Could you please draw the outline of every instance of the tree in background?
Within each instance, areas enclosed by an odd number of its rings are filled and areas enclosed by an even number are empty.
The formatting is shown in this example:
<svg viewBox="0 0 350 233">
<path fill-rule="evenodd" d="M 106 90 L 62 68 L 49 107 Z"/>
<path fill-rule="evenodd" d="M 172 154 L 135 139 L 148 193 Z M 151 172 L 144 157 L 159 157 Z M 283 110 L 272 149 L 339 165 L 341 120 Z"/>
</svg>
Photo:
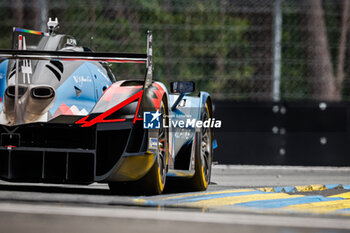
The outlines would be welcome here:
<svg viewBox="0 0 350 233">
<path fill-rule="evenodd" d="M 13 0 L 12 3 L 12 9 L 15 21 L 15 25 L 18 27 L 23 27 L 24 23 L 23 24 L 24 14 L 24 9 L 23 0 Z"/>
<path fill-rule="evenodd" d="M 310 62 L 306 62 L 308 73 L 306 76 L 310 89 L 312 97 L 316 99 L 331 100 L 341 100 L 342 85 L 344 78 L 344 66 L 345 48 L 348 25 L 349 0 L 343 0 L 343 6 L 339 44 L 337 68 L 337 73 L 335 73 L 332 63 L 332 59 L 328 42 L 327 30 L 321 0 L 307 0 L 309 1 L 299 0 L 299 4 L 300 10 L 304 15 L 306 25 L 305 36 L 304 38 L 306 42 L 306 59 L 310 60 Z"/>
<path fill-rule="evenodd" d="M 0 0 L 0 13 L 4 19 L 0 24 L 0 48 L 7 48 L 11 46 L 11 34 L 13 25 L 39 31 L 46 24 L 41 17 L 47 12 L 48 17 L 58 17 L 60 24 L 60 31 L 75 36 L 81 45 L 101 51 L 145 52 L 145 33 L 149 28 L 154 32 L 155 78 L 166 83 L 177 80 L 192 80 L 196 82 L 197 88 L 211 92 L 215 98 L 270 100 L 271 94 L 272 65 L 273 7 L 274 0 L 108 0 Z M 283 19 L 282 52 L 282 99 L 314 99 L 337 100 L 350 97 L 350 83 L 347 76 L 350 72 L 348 29 L 349 25 L 349 0 L 284 0 L 282 5 Z M 119 79 L 143 79 L 144 67 L 139 65 L 112 64 L 112 69 Z M 45 1 L 47 9 L 43 10 L 43 3 Z"/>
</svg>

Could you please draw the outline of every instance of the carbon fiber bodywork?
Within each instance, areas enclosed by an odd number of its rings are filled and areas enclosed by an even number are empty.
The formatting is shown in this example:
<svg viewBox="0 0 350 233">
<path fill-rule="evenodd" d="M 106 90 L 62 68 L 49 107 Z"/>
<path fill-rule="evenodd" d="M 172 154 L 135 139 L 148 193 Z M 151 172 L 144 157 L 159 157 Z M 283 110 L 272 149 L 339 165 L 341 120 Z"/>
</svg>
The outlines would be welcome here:
<svg viewBox="0 0 350 233">
<path fill-rule="evenodd" d="M 143 129 L 140 123 L 133 124 L 131 120 L 126 122 L 118 123 L 99 124 L 93 127 L 80 127 L 75 125 L 38 123 L 25 125 L 14 128 L 0 127 L 1 136 L 0 157 L 0 177 L 5 180 L 32 182 L 67 183 L 83 183 L 137 180 L 147 173 L 154 161 L 154 155 L 147 147 L 147 143 L 148 132 Z M 136 163 L 143 164 L 137 167 Z"/>
</svg>

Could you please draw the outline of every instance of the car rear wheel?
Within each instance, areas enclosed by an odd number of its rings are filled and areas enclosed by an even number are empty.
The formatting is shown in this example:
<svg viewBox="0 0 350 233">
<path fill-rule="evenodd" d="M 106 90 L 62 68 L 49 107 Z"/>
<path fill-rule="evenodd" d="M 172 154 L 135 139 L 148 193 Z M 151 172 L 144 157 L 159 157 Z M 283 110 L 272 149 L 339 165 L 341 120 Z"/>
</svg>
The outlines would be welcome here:
<svg viewBox="0 0 350 233">
<path fill-rule="evenodd" d="M 168 148 L 168 139 L 169 135 L 168 128 L 164 128 L 162 123 L 161 126 L 157 133 L 158 137 L 158 143 L 157 154 L 153 165 L 146 175 L 142 178 L 140 180 L 127 182 L 113 182 L 109 183 L 110 190 L 114 194 L 119 194 L 126 195 L 124 194 L 133 195 L 154 195 L 159 194 L 163 192 L 166 180 L 166 175 L 168 168 L 169 151 Z M 163 118 L 167 121 L 166 113 L 167 114 L 165 102 L 166 101 L 162 101 L 160 110 Z"/>
<path fill-rule="evenodd" d="M 209 182 L 210 184 L 211 170 L 213 149 L 213 131 L 211 127 L 207 128 L 203 127 L 200 131 L 196 133 L 195 144 L 196 147 L 195 152 L 195 172 L 194 176 L 190 180 L 190 189 L 194 191 L 203 191 L 207 189 Z M 209 103 L 207 100 L 205 107 L 202 112 L 202 115 L 201 119 L 203 122 L 211 118 L 211 113 L 209 109 Z"/>
<path fill-rule="evenodd" d="M 160 128 L 158 131 L 158 154 L 152 167 L 145 177 L 141 179 L 140 184 L 144 190 L 143 194 L 148 195 L 159 194 L 163 192 L 165 186 L 167 170 L 168 170 L 168 134 L 169 136 L 168 128 L 164 128 L 162 123 Z M 163 119 L 167 120 L 166 116 L 166 108 L 163 100 L 160 109 Z"/>
</svg>

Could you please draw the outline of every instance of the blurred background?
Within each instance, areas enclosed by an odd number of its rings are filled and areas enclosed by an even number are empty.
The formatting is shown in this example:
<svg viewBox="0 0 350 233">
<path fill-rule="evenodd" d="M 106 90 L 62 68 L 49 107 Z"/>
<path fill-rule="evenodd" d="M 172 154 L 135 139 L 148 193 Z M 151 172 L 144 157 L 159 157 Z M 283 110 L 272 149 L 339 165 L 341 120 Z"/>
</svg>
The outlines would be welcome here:
<svg viewBox="0 0 350 233">
<path fill-rule="evenodd" d="M 119 52 L 144 52 L 146 43 L 146 31 L 150 29 L 154 32 L 155 73 L 156 79 L 167 83 L 176 80 L 192 80 L 196 82 L 198 89 L 205 90 L 211 93 L 215 99 L 226 100 L 321 100 L 349 100 L 350 49 L 349 30 L 349 1 L 344 0 L 210 0 L 89 0 L 0 0 L 0 14 L 2 18 L 0 25 L 0 48 L 11 48 L 12 26 L 45 31 L 48 17 L 58 17 L 60 24 L 60 32 L 75 36 L 80 44 L 98 51 Z M 118 79 L 143 78 L 143 67 L 123 66 L 113 65 Z"/>
<path fill-rule="evenodd" d="M 131 52 L 144 53 L 146 48 L 146 31 L 150 28 L 153 32 L 153 39 L 155 67 L 155 79 L 164 82 L 168 87 L 171 81 L 180 81 L 191 80 L 196 82 L 196 89 L 207 91 L 213 96 L 216 118 L 223 121 L 223 126 L 214 134 L 219 146 L 215 153 L 214 160 L 220 163 L 239 164 L 329 165 L 340 166 L 350 165 L 350 58 L 350 0 L 144 0 L 0 0 L 0 48 L 11 48 L 12 26 L 44 31 L 49 17 L 57 17 L 60 23 L 60 32 L 73 35 L 82 46 L 89 47 L 96 51 L 115 52 Z M 143 79 L 145 70 L 143 65 L 113 64 L 112 68 L 118 79 Z"/>
</svg>

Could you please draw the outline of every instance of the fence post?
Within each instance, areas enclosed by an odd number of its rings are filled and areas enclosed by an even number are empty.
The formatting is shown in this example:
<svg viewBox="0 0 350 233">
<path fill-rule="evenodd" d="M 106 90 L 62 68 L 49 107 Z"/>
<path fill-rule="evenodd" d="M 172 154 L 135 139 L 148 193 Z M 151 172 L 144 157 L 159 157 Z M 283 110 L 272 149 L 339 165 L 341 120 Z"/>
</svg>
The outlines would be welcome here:
<svg viewBox="0 0 350 233">
<path fill-rule="evenodd" d="M 47 0 L 40 0 L 40 29 L 42 32 L 46 32 L 47 26 L 48 17 Z"/>
<path fill-rule="evenodd" d="M 273 82 L 272 95 L 273 101 L 277 102 L 280 101 L 280 93 L 281 71 L 281 48 L 282 26 L 282 16 L 281 5 L 283 0 L 275 0 L 274 4 L 273 21 L 274 19 L 273 32 L 273 38 L 273 68 L 272 66 L 273 78 L 272 76 Z"/>
</svg>

